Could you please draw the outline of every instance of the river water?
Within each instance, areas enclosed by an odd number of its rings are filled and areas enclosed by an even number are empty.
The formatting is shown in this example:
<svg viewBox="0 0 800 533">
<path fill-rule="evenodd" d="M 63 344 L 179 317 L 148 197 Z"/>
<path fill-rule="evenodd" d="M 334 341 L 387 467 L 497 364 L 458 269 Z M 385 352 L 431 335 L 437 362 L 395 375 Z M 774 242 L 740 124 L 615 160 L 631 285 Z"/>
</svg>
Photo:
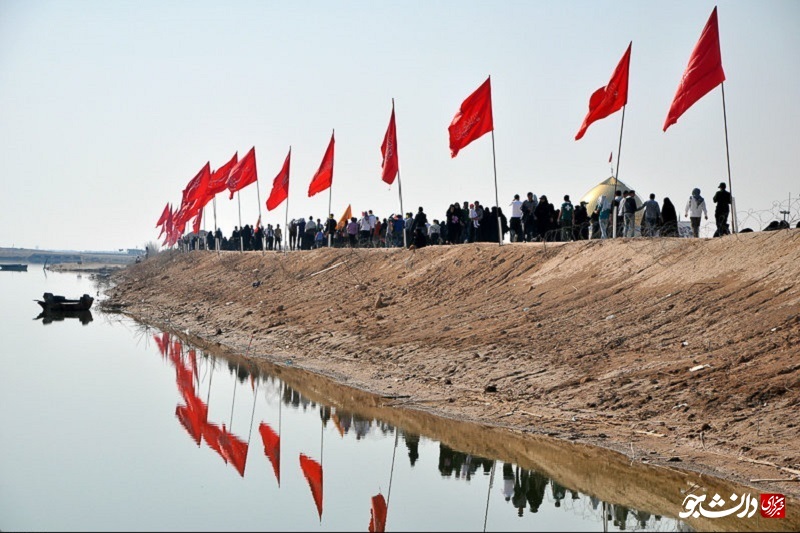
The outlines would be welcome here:
<svg viewBox="0 0 800 533">
<path fill-rule="evenodd" d="M 196 348 L 178 332 L 161 332 L 118 314 L 102 313 L 96 304 L 103 296 L 103 285 L 90 275 L 46 272 L 32 264 L 29 272 L 0 272 L 0 331 L 3 341 L 0 378 L 0 531 L 264 531 L 514 531 L 693 530 L 689 524 L 676 520 L 683 495 L 675 489 L 673 512 L 659 515 L 655 488 L 634 490 L 642 508 L 633 508 L 623 490 L 618 501 L 607 501 L 569 485 L 571 479 L 587 480 L 585 486 L 602 487 L 620 483 L 606 470 L 579 476 L 550 469 L 547 461 L 540 463 L 547 473 L 502 457 L 477 455 L 473 449 L 504 450 L 510 442 L 488 433 L 469 441 L 472 429 L 445 421 L 396 417 L 391 409 L 382 421 L 357 407 L 369 402 L 358 398 L 350 406 L 337 400 L 322 401 L 328 386 L 297 371 L 283 376 Z M 75 299 L 86 292 L 96 298 L 91 317 L 42 318 L 36 302 L 45 291 Z"/>
</svg>

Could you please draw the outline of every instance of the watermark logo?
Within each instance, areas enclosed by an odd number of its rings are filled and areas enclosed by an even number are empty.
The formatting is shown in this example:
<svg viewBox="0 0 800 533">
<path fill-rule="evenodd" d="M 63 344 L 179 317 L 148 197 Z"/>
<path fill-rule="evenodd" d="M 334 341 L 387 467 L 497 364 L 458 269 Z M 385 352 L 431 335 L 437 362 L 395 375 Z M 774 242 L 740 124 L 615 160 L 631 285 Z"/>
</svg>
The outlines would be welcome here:
<svg viewBox="0 0 800 533">
<path fill-rule="evenodd" d="M 761 494 L 761 516 L 767 518 L 785 518 L 785 496 L 781 494 Z"/>
<path fill-rule="evenodd" d="M 708 518 L 721 518 L 734 515 L 739 518 L 750 518 L 754 516 L 757 510 L 760 510 L 761 516 L 765 518 L 785 518 L 785 495 L 776 493 L 760 494 L 760 506 L 758 499 L 748 494 L 742 497 L 736 494 L 732 494 L 727 501 L 717 493 L 707 502 L 707 494 L 690 494 L 686 496 L 682 505 L 685 510 L 679 513 L 680 518 L 685 519 L 690 517 L 695 518 L 703 517 Z"/>
</svg>

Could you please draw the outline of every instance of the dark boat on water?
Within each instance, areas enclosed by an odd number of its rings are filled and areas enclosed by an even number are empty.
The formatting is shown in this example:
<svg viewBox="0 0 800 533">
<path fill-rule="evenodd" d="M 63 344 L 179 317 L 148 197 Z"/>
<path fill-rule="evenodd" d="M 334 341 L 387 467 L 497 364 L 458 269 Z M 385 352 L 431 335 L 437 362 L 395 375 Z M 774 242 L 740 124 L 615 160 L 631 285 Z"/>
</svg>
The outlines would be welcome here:
<svg viewBox="0 0 800 533">
<path fill-rule="evenodd" d="M 0 270 L 5 271 L 27 271 L 28 264 L 0 264 Z"/>
<path fill-rule="evenodd" d="M 70 311 L 88 311 L 91 307 L 93 302 L 93 298 L 87 294 L 82 295 L 79 300 L 67 299 L 63 296 L 57 296 L 50 293 L 44 293 L 43 300 L 36 300 L 44 311 L 54 312 L 55 311 L 63 312 Z"/>
</svg>

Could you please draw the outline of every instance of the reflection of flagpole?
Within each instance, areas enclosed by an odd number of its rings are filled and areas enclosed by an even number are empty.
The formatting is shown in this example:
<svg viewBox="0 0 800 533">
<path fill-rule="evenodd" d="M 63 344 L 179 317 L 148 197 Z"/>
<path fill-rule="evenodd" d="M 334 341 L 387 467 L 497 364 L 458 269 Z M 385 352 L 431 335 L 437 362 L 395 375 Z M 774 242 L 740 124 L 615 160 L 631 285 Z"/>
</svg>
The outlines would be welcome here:
<svg viewBox="0 0 800 533">
<path fill-rule="evenodd" d="M 485 533 L 488 518 L 489 500 L 490 495 L 494 477 L 496 464 L 497 461 L 493 461 L 492 468 L 490 476 L 489 486 L 487 492 L 487 499 L 483 530 Z"/>
<path fill-rule="evenodd" d="M 396 452 L 398 443 L 399 435 L 399 430 L 395 427 L 395 438 L 393 454 L 391 467 L 389 484 L 387 493 L 386 504 L 386 513 L 388 517 L 388 509 L 391 493 L 393 474 L 395 462 Z"/>
</svg>

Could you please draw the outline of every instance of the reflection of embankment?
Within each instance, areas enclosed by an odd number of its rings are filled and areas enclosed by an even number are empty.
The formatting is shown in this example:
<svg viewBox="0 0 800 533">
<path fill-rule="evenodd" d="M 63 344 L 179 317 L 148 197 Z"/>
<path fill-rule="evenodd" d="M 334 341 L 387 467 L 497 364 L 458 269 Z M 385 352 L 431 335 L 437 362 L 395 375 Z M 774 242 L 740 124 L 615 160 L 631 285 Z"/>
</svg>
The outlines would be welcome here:
<svg viewBox="0 0 800 533">
<path fill-rule="evenodd" d="M 423 435 L 463 452 L 515 464 L 523 468 L 537 471 L 561 485 L 607 502 L 677 519 L 687 493 L 707 493 L 710 499 L 715 493 L 726 499 L 732 494 L 758 496 L 760 490 L 697 473 L 660 466 L 652 466 L 614 451 L 500 428 L 448 419 L 428 413 L 419 404 L 405 408 L 388 406 L 396 399 L 383 397 L 336 383 L 325 377 L 296 367 L 275 365 L 266 361 L 254 361 L 200 338 L 185 334 L 173 333 L 213 355 L 225 358 L 254 375 L 273 375 L 312 401 L 352 413 L 366 419 L 378 419 L 402 429 L 406 433 Z M 690 518 L 684 521 L 697 531 L 800 531 L 800 516 L 787 514 L 787 519 L 764 519 L 757 513 L 750 519 L 742 519 L 732 515 L 720 519 Z M 787 499 L 787 509 L 796 508 L 798 501 Z"/>
</svg>

